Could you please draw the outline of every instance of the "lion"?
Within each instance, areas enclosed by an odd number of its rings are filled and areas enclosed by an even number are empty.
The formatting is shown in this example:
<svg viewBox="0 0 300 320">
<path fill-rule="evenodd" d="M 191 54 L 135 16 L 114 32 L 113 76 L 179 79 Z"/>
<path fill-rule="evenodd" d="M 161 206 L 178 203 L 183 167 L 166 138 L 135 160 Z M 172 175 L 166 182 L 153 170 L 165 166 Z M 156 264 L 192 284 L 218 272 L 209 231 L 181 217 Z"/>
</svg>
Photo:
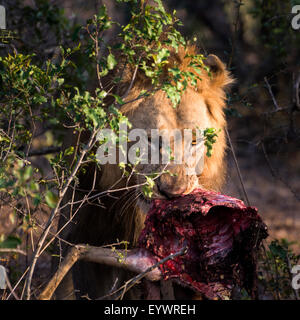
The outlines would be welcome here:
<svg viewBox="0 0 300 320">
<path fill-rule="evenodd" d="M 143 174 L 133 174 L 131 178 L 131 185 L 139 186 L 126 191 L 126 180 L 122 179 L 122 171 L 117 164 L 104 164 L 99 171 L 94 167 L 89 168 L 83 176 L 79 177 L 80 184 L 74 200 L 83 198 L 84 194 L 95 184 L 100 191 L 105 191 L 112 188 L 125 190 L 115 193 L 111 193 L 101 199 L 101 203 L 92 203 L 82 206 L 76 216 L 76 220 L 63 229 L 60 238 L 72 243 L 83 243 L 98 246 L 106 245 L 123 241 L 128 241 L 131 247 L 136 246 L 140 234 L 150 205 L 150 199 L 145 196 L 140 186 L 145 180 L 144 174 L 155 172 L 163 172 L 154 181 L 152 198 L 171 198 L 190 193 L 198 187 L 217 191 L 221 190 L 225 177 L 225 160 L 226 140 L 224 132 L 226 122 L 224 114 L 225 100 L 225 88 L 233 81 L 225 66 L 216 55 L 207 55 L 205 63 L 211 71 L 203 70 L 196 88 L 189 85 L 182 95 L 179 105 L 175 109 L 170 100 L 162 90 L 157 91 L 153 95 L 134 101 L 141 91 L 149 89 L 151 85 L 142 74 L 137 74 L 135 80 L 126 100 L 134 102 L 123 105 L 120 110 L 128 119 L 134 128 L 145 129 L 148 133 L 150 129 L 169 130 L 176 129 L 215 128 L 220 129 L 217 139 L 213 146 L 213 154 L 209 157 L 205 154 L 203 171 L 199 174 L 186 174 L 186 164 L 169 163 L 166 169 L 164 164 L 140 164 L 137 171 Z M 112 292 L 133 276 L 128 272 L 115 268 L 88 262 L 79 261 L 56 290 L 55 299 L 71 299 L 88 297 L 89 299 L 114 298 Z M 175 61 L 181 70 L 190 70 L 188 56 L 195 55 L 197 50 L 193 45 L 186 48 L 181 48 L 178 52 L 172 51 L 168 61 L 171 65 Z M 143 282 L 127 292 L 126 299 L 143 299 Z M 60 219 L 59 228 L 65 224 L 69 218 L 68 213 L 63 213 Z M 128 87 L 128 83 L 132 77 L 133 70 L 128 69 L 124 87 Z M 62 254 L 66 250 L 62 244 Z"/>
</svg>

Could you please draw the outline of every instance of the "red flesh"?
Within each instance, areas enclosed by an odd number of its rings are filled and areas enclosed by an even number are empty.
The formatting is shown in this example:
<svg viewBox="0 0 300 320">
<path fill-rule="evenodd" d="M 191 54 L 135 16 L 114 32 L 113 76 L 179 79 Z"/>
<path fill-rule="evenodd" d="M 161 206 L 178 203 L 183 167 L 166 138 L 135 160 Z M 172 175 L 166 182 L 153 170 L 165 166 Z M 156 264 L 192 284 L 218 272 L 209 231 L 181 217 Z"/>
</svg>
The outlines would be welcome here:
<svg viewBox="0 0 300 320">
<path fill-rule="evenodd" d="M 148 250 L 160 259 L 177 252 L 184 246 L 188 247 L 187 254 L 168 261 L 160 267 L 165 280 L 169 278 L 175 279 L 181 284 L 189 287 L 210 299 L 223 298 L 229 294 L 235 285 L 246 288 L 253 296 L 255 291 L 256 265 L 256 252 L 261 240 L 267 237 L 266 227 L 257 213 L 257 209 L 253 207 L 246 207 L 242 201 L 216 192 L 197 189 L 191 194 L 170 200 L 153 200 L 151 208 L 147 216 L 144 228 L 139 239 L 139 246 Z"/>
</svg>

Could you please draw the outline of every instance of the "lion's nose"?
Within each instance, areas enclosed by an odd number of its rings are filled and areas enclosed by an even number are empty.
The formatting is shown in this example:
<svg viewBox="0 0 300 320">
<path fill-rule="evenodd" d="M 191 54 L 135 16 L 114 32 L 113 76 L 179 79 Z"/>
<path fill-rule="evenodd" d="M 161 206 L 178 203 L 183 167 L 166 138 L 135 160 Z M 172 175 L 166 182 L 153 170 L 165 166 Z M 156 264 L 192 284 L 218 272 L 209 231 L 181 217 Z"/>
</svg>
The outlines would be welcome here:
<svg viewBox="0 0 300 320">
<path fill-rule="evenodd" d="M 181 195 L 186 191 L 186 187 L 182 186 L 174 185 L 171 186 L 171 185 L 161 183 L 157 183 L 157 188 L 159 192 L 167 198 L 169 199 L 171 198 L 178 197 Z"/>
</svg>

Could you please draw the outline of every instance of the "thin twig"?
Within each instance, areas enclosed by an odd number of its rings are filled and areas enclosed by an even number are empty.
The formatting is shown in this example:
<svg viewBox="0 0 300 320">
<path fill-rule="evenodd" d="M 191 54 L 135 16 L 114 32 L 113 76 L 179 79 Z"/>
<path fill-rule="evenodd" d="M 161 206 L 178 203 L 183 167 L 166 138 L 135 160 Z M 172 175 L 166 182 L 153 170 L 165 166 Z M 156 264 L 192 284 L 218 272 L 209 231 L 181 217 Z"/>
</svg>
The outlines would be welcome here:
<svg viewBox="0 0 300 320">
<path fill-rule="evenodd" d="M 57 147 L 52 146 L 43 148 L 40 149 L 32 150 L 28 153 L 28 157 L 36 156 L 49 155 L 47 154 L 57 153 L 61 151 L 62 150 L 61 147 Z"/>
<path fill-rule="evenodd" d="M 263 141 L 260 142 L 262 149 L 263 153 L 270 170 L 272 175 L 275 179 L 277 179 L 283 183 L 290 191 L 299 202 L 300 200 L 300 198 L 296 191 L 294 191 L 290 185 L 278 175 L 272 165 L 268 155 L 265 148 L 264 143 Z"/>
<path fill-rule="evenodd" d="M 274 260 L 275 272 L 275 280 L 276 286 L 275 291 L 276 289 L 276 294 L 277 300 L 281 300 L 280 296 L 279 287 L 279 274 L 278 267 L 277 263 L 276 258 L 273 254 L 272 252 L 273 262 Z"/>
<path fill-rule="evenodd" d="M 8 294 L 7 300 L 9 299 L 11 295 L 13 295 L 16 289 L 19 285 L 27 273 L 29 269 L 29 268 L 28 266 L 20 278 L 17 282 L 9 295 Z"/>
<path fill-rule="evenodd" d="M 71 183 L 75 177 L 81 165 L 84 158 L 87 153 L 91 148 L 93 146 L 95 137 L 97 136 L 98 130 L 94 129 L 89 140 L 87 144 L 83 149 L 77 162 L 70 176 L 64 186 L 62 190 L 59 191 L 59 195 L 57 204 L 55 208 L 52 212 L 46 224 L 45 228 L 40 237 L 35 251 L 33 255 L 32 261 L 27 276 L 24 287 L 26 294 L 26 299 L 28 300 L 30 299 L 30 295 L 32 278 L 36 263 L 42 249 L 42 247 L 47 237 L 53 222 L 60 209 L 60 205 Z"/>
<path fill-rule="evenodd" d="M 271 97 L 274 105 L 275 106 L 275 110 L 274 110 L 275 112 L 280 110 L 279 106 L 278 105 L 274 95 L 272 91 L 272 89 L 267 79 L 267 77 L 264 77 L 264 80 L 266 84 Z"/>
<path fill-rule="evenodd" d="M 126 98 L 130 92 L 133 86 L 137 73 L 139 66 L 139 61 L 138 61 L 133 74 L 130 84 L 126 92 L 122 98 L 123 100 L 126 99 Z"/>
<path fill-rule="evenodd" d="M 124 293 L 134 286 L 134 285 L 152 271 L 157 268 L 164 263 L 177 257 L 185 254 L 187 250 L 187 247 L 183 247 L 181 250 L 173 254 L 171 254 L 150 267 L 143 272 L 134 277 L 126 282 L 124 285 L 114 292 L 113 293 L 113 294 L 121 290 L 123 290 L 122 292 L 116 299 L 122 298 L 124 295 Z"/>
<path fill-rule="evenodd" d="M 6 283 L 8 288 L 13 296 L 16 300 L 20 300 L 20 299 L 14 291 L 12 287 L 9 279 L 7 273 L 6 276 Z"/>
<path fill-rule="evenodd" d="M 295 109 L 300 110 L 300 97 L 299 93 L 300 81 L 300 71 L 295 79 L 295 75 L 294 78 L 293 84 L 294 88 L 294 95 L 293 99 L 294 101 L 294 105 Z"/>
<path fill-rule="evenodd" d="M 239 3 L 237 3 L 237 9 L 236 18 L 234 24 L 234 33 L 232 41 L 231 52 L 229 59 L 229 61 L 227 65 L 229 70 L 231 66 L 233 61 L 233 58 L 235 54 L 236 44 L 238 29 L 240 17 L 240 8 L 242 4 L 242 0 L 239 0 Z"/>
<path fill-rule="evenodd" d="M 228 131 L 226 127 L 225 130 L 230 146 L 230 147 L 233 157 L 237 171 L 239 178 L 243 191 L 243 192 L 247 205 L 250 206 L 250 204 L 246 190 L 244 184 L 243 180 L 239 166 L 235 153 L 231 139 Z"/>
<path fill-rule="evenodd" d="M 27 255 L 26 252 L 20 249 L 8 248 L 0 248 L 0 253 L 17 254 L 15 253 L 19 254 L 27 256 L 25 255 Z"/>
</svg>

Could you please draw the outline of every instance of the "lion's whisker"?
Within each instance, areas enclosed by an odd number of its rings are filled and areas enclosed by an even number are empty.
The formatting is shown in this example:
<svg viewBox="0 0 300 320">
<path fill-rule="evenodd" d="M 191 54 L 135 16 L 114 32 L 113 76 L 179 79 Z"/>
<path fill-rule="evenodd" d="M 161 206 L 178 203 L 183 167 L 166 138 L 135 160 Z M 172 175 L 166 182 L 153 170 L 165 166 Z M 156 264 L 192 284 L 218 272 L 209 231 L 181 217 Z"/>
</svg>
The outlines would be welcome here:
<svg viewBox="0 0 300 320">
<path fill-rule="evenodd" d="M 131 194 L 135 194 L 135 191 L 137 190 L 133 189 L 131 190 L 129 190 L 125 192 L 118 198 L 116 200 L 112 205 L 110 208 L 110 211 L 118 204 L 127 196 L 129 196 L 130 198 Z"/>
<path fill-rule="evenodd" d="M 130 195 L 132 196 L 127 200 L 122 208 L 121 213 L 120 211 L 120 216 L 122 216 L 124 212 L 126 212 L 131 205 L 137 200 L 140 195 L 140 191 L 138 189 L 138 192 L 133 194 L 134 195 Z"/>
</svg>

